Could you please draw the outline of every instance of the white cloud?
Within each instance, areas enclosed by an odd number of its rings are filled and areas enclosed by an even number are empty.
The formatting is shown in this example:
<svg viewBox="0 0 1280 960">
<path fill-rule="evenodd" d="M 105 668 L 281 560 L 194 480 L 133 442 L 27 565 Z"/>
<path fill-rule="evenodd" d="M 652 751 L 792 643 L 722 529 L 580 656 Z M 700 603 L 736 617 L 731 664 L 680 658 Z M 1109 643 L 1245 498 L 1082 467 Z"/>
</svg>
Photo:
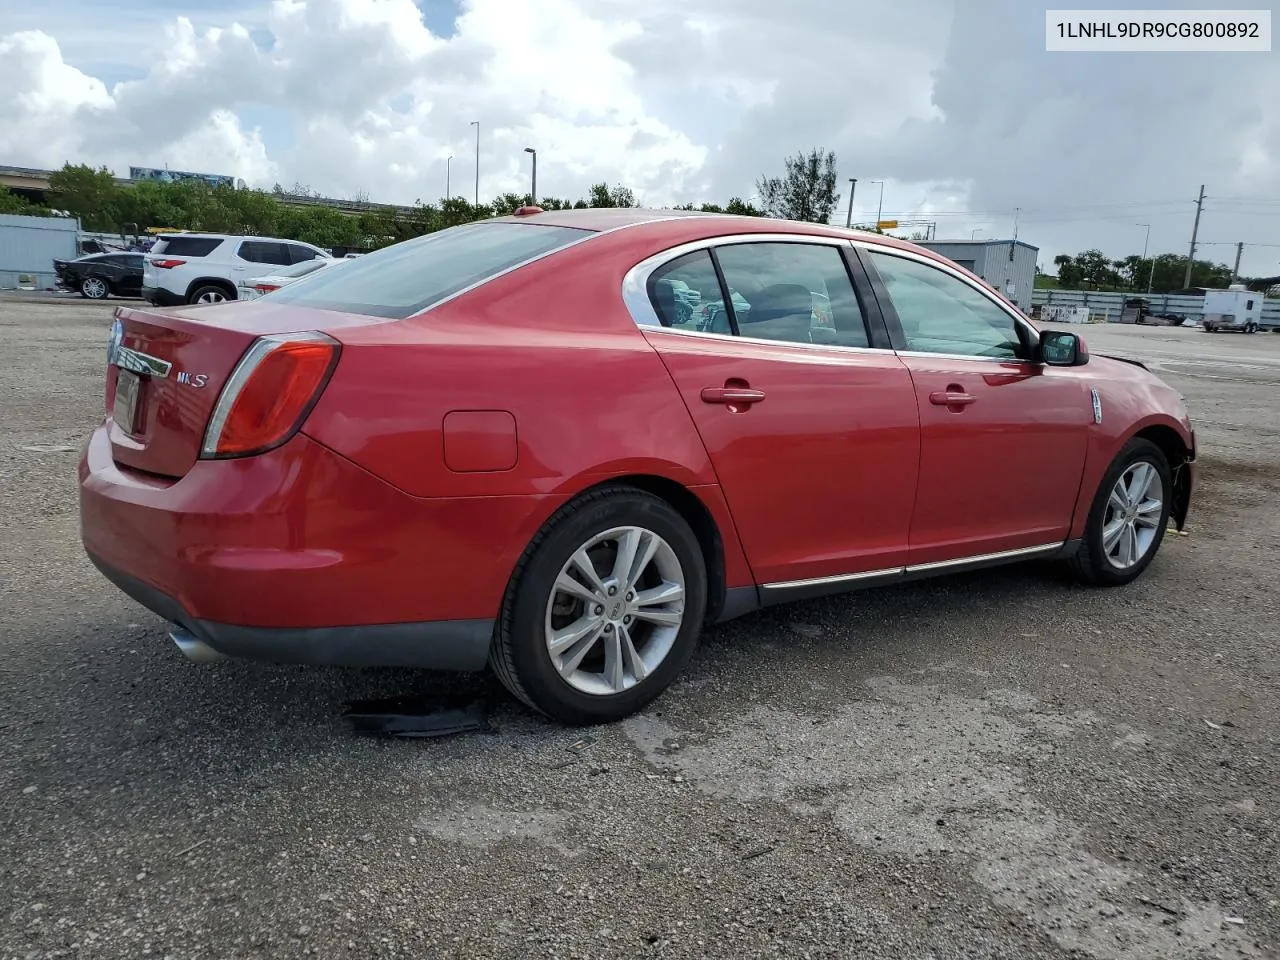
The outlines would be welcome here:
<svg viewBox="0 0 1280 960">
<path fill-rule="evenodd" d="M 897 0 L 852 4 L 844 0 L 618 0 L 464 0 L 450 36 L 431 32 L 414 0 L 246 0 L 188 17 L 166 16 L 167 4 L 138 0 L 126 36 L 113 34 L 107 6 L 67 0 L 78 12 L 68 17 L 26 8 L 18 31 L 0 39 L 0 162 L 53 167 L 71 159 L 123 168 L 138 163 L 229 173 L 256 184 L 304 182 L 326 194 L 408 202 L 442 194 L 447 156 L 455 195 L 474 190 L 474 120 L 480 120 L 480 196 L 527 189 L 529 145 L 538 148 L 540 193 L 573 197 L 597 180 L 625 183 L 651 204 L 751 196 L 757 176 L 779 172 L 784 157 L 815 145 L 837 151 L 842 179 L 859 177 L 854 217 L 874 217 L 883 178 L 885 215 L 934 215 L 942 236 L 1009 236 L 1018 206 L 1021 236 L 1041 246 L 1043 263 L 1058 251 L 1098 245 L 1116 258 L 1141 249 L 1142 223 L 1152 222 L 1152 250 L 1184 250 L 1195 192 L 1203 181 L 1211 198 L 1201 225 L 1204 240 L 1270 241 L 1280 206 L 1212 198 L 1280 198 L 1280 126 L 1267 98 L 1280 83 L 1280 63 L 1268 55 L 1049 55 L 1044 52 L 1043 13 L 1019 0 Z M 1280 249 L 1246 248 L 1245 272 L 1275 272 Z M 1226 259 L 1228 248 L 1206 247 L 1204 252 Z"/>
</svg>

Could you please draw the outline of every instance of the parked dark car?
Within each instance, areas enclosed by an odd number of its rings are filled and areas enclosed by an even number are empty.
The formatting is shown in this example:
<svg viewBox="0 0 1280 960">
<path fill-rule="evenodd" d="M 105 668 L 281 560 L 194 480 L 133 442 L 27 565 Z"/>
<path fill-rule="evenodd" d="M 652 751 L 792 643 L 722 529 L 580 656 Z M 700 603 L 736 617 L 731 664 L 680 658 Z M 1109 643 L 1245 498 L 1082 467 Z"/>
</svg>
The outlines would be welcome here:
<svg viewBox="0 0 1280 960">
<path fill-rule="evenodd" d="M 122 297 L 140 297 L 143 277 L 143 253 L 120 253 L 95 254 L 68 261 L 57 259 L 53 261 L 58 283 L 63 288 L 80 292 L 85 297 L 91 299 L 104 299 L 111 295 Z"/>
</svg>

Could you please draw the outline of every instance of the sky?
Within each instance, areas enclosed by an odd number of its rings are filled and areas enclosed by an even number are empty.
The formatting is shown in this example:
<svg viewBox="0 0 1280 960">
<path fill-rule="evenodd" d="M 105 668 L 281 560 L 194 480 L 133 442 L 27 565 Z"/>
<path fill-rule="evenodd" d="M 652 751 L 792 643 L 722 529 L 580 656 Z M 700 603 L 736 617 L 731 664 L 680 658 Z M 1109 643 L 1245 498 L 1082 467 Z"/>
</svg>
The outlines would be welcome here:
<svg viewBox="0 0 1280 960">
<path fill-rule="evenodd" d="M 420 0 L 48 0 L 3 6 L 0 32 L 0 164 L 56 168 L 69 161 L 105 165 L 125 176 L 130 165 L 234 175 L 255 186 L 302 184 L 327 196 L 404 203 L 475 192 L 479 122 L 479 196 L 528 191 L 531 146 L 537 149 L 539 194 L 578 198 L 597 180 L 629 185 L 646 206 L 752 197 L 758 177 L 781 174 L 785 157 L 817 147 L 837 154 L 843 222 L 854 177 L 853 221 L 895 218 L 933 221 L 938 239 L 1018 237 L 1039 247 L 1041 265 L 1052 272 L 1054 255 L 1095 247 L 1118 259 L 1147 250 L 1186 254 L 1201 183 L 1206 195 L 1196 255 L 1230 264 L 1243 240 L 1242 275 L 1280 275 L 1280 53 L 1046 53 L 1044 5 L 1020 0 Z M 1129 0 L 1122 8 L 1237 8 L 1239 0 Z"/>
</svg>

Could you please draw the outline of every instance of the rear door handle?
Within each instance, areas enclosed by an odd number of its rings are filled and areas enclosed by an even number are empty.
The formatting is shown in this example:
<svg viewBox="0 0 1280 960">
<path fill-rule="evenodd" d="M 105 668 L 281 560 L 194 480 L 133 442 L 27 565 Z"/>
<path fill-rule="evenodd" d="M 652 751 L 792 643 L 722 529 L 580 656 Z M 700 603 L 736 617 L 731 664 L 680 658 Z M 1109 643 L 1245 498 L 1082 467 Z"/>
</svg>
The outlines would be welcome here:
<svg viewBox="0 0 1280 960">
<path fill-rule="evenodd" d="M 938 391 L 930 394 L 930 402 L 935 405 L 944 406 L 965 406 L 976 402 L 976 397 L 970 394 L 962 392 Z"/>
<path fill-rule="evenodd" d="M 701 392 L 701 398 L 705 403 L 716 404 L 749 404 L 763 401 L 766 395 L 763 391 L 751 388 L 739 387 L 704 387 Z"/>
</svg>

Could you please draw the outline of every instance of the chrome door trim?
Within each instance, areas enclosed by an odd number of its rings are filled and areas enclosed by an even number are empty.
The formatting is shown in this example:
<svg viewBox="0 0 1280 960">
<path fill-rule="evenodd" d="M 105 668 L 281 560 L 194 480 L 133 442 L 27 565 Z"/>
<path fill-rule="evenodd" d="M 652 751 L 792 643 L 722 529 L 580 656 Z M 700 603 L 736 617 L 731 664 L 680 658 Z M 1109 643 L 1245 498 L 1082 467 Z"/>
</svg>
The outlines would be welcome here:
<svg viewBox="0 0 1280 960">
<path fill-rule="evenodd" d="M 891 568 L 887 568 L 857 573 L 768 583 L 760 585 L 763 591 L 781 591 L 814 587 L 835 586 L 844 583 L 850 583 L 884 577 L 892 577 L 901 576 L 905 571 L 906 567 L 899 566 Z"/>
<path fill-rule="evenodd" d="M 1056 552 L 1063 548 L 1066 540 L 1040 545 L 927 563 L 910 565 L 905 568 L 905 573 L 910 574 L 945 570 L 1009 559 L 1014 559 Z"/>
<path fill-rule="evenodd" d="M 756 345 L 798 349 L 808 351 L 836 351 L 844 353 L 894 355 L 896 351 L 886 348 L 860 347 L 852 347 L 833 344 L 818 344 L 795 341 L 774 340 L 705 331 L 681 330 L 661 326 L 655 327 L 643 326 L 644 333 L 659 333 L 667 335 L 709 339 Z"/>
<path fill-rule="evenodd" d="M 928 563 L 893 567 L 855 573 L 785 581 L 778 581 L 761 584 L 761 590 L 766 594 L 829 588 L 881 579 L 891 581 L 934 572 L 955 571 L 1006 561 L 1057 553 L 1063 550 L 1068 542 L 1064 540 L 1046 544 L 989 553 L 973 555 Z"/>
</svg>

